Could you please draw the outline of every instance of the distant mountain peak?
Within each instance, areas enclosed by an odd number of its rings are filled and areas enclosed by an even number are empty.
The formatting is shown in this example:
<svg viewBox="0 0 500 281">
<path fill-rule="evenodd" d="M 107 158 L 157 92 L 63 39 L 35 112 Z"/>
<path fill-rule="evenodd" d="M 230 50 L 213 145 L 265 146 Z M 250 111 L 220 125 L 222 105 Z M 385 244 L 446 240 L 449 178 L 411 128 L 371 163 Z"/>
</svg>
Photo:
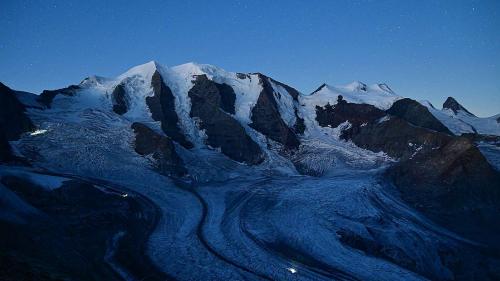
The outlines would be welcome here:
<svg viewBox="0 0 500 281">
<path fill-rule="evenodd" d="M 457 101 L 452 97 L 448 97 L 444 103 L 443 104 L 443 109 L 449 109 L 453 111 L 456 115 L 459 111 L 462 111 L 470 115 L 475 116 L 475 115 L 470 112 Z"/>
<path fill-rule="evenodd" d="M 328 84 L 324 83 L 323 84 L 319 86 L 316 90 L 315 90 L 310 94 L 312 95 L 320 91 L 325 87 L 327 87 L 327 85 Z"/>
<path fill-rule="evenodd" d="M 354 81 L 344 87 L 347 89 L 349 89 L 355 91 L 362 91 L 366 92 L 367 90 L 367 86 L 366 84 L 359 81 Z"/>
</svg>

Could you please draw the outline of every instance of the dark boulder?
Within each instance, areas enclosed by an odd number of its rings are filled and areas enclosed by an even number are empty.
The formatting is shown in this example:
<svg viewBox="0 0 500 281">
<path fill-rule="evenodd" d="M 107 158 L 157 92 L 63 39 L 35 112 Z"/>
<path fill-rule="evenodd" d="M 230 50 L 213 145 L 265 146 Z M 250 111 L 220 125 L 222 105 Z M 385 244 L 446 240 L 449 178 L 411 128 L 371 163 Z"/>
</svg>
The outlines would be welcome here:
<svg viewBox="0 0 500 281">
<path fill-rule="evenodd" d="M 296 149 L 300 146 L 300 141 L 292 129 L 288 127 L 281 117 L 277 103 L 274 97 L 274 91 L 268 78 L 264 75 L 258 74 L 261 84 L 263 89 L 258 98 L 256 105 L 253 107 L 251 117 L 252 122 L 249 126 L 265 135 L 271 139 L 284 145 L 288 149 Z"/>
<path fill-rule="evenodd" d="M 200 118 L 199 128 L 206 131 L 208 145 L 221 149 L 221 152 L 233 160 L 250 164 L 257 164 L 263 161 L 263 154 L 258 144 L 253 141 L 239 122 L 237 121 L 223 109 L 223 99 L 220 90 L 221 86 L 207 78 L 206 75 L 200 75 L 193 81 L 194 85 L 190 90 L 188 94 L 191 100 L 191 110 L 190 115 L 194 118 Z"/>
<path fill-rule="evenodd" d="M 120 82 L 115 88 L 112 93 L 112 95 L 113 111 L 118 114 L 121 115 L 125 114 L 128 110 L 128 99 L 124 84 Z"/>
<path fill-rule="evenodd" d="M 387 113 L 401 118 L 416 126 L 422 127 L 436 131 L 446 133 L 451 135 L 452 134 L 447 127 L 442 124 L 437 118 L 432 115 L 426 107 L 416 101 L 408 98 L 404 98 L 397 101 L 387 110 Z"/>
<path fill-rule="evenodd" d="M 51 107 L 53 100 L 57 95 L 74 96 L 80 88 L 80 86 L 76 85 L 69 85 L 71 86 L 65 88 L 54 90 L 44 90 L 40 95 L 38 98 L 38 102 L 49 108 Z"/>
<path fill-rule="evenodd" d="M 443 109 L 451 109 L 455 114 L 460 110 L 465 112 L 469 114 L 469 115 L 476 116 L 470 112 L 459 103 L 452 97 L 448 97 L 444 103 L 443 104 Z"/>
<path fill-rule="evenodd" d="M 169 137 L 162 136 L 142 123 L 134 122 L 132 126 L 136 136 L 134 143 L 134 147 L 136 152 L 141 155 L 151 155 L 155 161 L 156 169 L 162 174 L 170 176 L 182 176 L 187 173 L 182 160 L 176 152 L 174 143 L 172 141 Z"/>
<path fill-rule="evenodd" d="M 171 90 L 163 81 L 161 74 L 156 70 L 152 77 L 151 86 L 152 86 L 154 95 L 150 97 L 146 97 L 146 103 L 150 110 L 154 120 L 161 122 L 161 127 L 165 134 L 186 148 L 192 148 L 193 144 L 187 140 L 180 127 L 179 126 L 179 119 L 175 107 L 175 98 Z"/>
</svg>

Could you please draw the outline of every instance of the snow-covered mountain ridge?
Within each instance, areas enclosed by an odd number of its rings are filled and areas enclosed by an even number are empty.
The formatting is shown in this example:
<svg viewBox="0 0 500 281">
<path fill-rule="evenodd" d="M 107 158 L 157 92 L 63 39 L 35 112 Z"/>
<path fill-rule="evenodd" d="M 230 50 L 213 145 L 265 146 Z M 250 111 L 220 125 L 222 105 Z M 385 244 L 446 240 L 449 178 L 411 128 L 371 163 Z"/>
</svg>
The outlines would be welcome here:
<svg viewBox="0 0 500 281">
<path fill-rule="evenodd" d="M 15 91 L 0 83 L 0 191 L 7 196 L 11 210 L 0 207 L 0 225 L 4 226 L 6 217 L 11 229 L 24 235 L 27 228 L 10 226 L 12 218 L 17 222 L 34 212 L 58 212 L 68 199 L 76 207 L 96 199 L 96 212 L 108 211 L 106 200 L 120 205 L 119 213 L 138 202 L 148 210 L 134 216 L 144 219 L 136 223 L 142 226 L 157 221 L 153 231 L 140 234 L 133 226 L 123 227 L 121 219 L 115 221 L 104 214 L 99 221 L 106 224 L 100 244 L 106 245 L 104 269 L 111 266 L 119 279 L 142 279 L 150 267 L 155 280 L 173 279 L 184 280 L 332 280 L 444 280 L 495 279 L 498 243 L 500 196 L 499 156 L 494 124 L 474 116 L 456 102 L 448 101 L 444 110 L 396 94 L 385 84 L 367 85 L 357 81 L 345 86 L 323 85 L 311 94 L 306 94 L 261 73 L 234 73 L 209 65 L 190 63 L 170 68 L 151 62 L 133 68 L 114 78 L 91 76 L 78 84 L 36 95 Z M 133 261 L 144 260 L 140 266 L 121 260 L 136 240 L 147 239 L 148 250 L 139 247 L 148 258 L 133 255 Z M 39 189 L 40 181 L 48 181 L 50 188 Z M 83 218 L 88 210 L 84 208 L 74 211 Z M 114 275 L 99 267 L 101 277 Z M 77 273 L 80 263 L 68 265 Z M 89 255 L 101 255 L 95 246 Z M 53 203 L 47 210 L 44 199 Z M 456 121 L 473 125 L 460 127 Z M 494 250 L 484 251 L 484 244 Z M 72 217 L 60 217 L 71 222 Z"/>
</svg>

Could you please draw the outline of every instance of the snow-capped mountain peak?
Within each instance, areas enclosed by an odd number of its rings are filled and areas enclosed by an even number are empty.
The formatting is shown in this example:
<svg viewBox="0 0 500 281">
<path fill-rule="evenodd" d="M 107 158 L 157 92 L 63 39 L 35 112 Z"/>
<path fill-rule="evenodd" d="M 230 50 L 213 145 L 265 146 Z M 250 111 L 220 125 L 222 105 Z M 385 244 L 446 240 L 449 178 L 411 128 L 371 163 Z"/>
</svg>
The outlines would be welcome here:
<svg viewBox="0 0 500 281">
<path fill-rule="evenodd" d="M 157 69 L 162 67 L 155 61 L 151 61 L 144 64 L 139 65 L 131 68 L 127 71 L 119 76 L 118 75 L 118 80 L 121 80 L 130 77 L 137 76 L 148 77 L 152 77 L 152 76 Z"/>
<path fill-rule="evenodd" d="M 323 84 L 309 96 L 303 97 L 310 101 L 314 100 L 314 105 L 323 106 L 330 102 L 331 105 L 336 104 L 339 94 L 345 100 L 352 103 L 367 104 L 373 105 L 381 109 L 387 109 L 397 100 L 403 98 L 396 94 L 385 84 L 374 84 L 369 86 L 364 83 L 357 81 L 345 85 L 335 86 L 327 84 Z"/>
<path fill-rule="evenodd" d="M 343 87 L 347 90 L 356 91 L 367 91 L 367 85 L 359 81 L 354 81 Z"/>
<path fill-rule="evenodd" d="M 456 114 L 460 111 L 472 116 L 476 116 L 470 112 L 457 101 L 452 97 L 448 97 L 444 103 L 443 104 L 443 109 L 448 109 L 452 111 Z"/>
</svg>

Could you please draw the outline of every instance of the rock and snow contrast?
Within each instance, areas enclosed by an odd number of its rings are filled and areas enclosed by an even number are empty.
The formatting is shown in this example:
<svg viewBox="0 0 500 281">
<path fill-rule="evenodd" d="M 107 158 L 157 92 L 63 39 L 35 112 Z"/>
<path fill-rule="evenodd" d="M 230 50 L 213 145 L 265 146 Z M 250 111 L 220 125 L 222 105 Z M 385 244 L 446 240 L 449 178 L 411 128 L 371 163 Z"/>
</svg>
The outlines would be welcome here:
<svg viewBox="0 0 500 281">
<path fill-rule="evenodd" d="M 447 99 L 441 111 L 425 101 L 418 102 L 395 93 L 385 84 L 367 85 L 357 81 L 345 86 L 323 85 L 310 94 L 303 94 L 292 87 L 260 73 L 234 73 L 209 65 L 189 63 L 171 68 L 150 62 L 133 68 L 115 78 L 89 77 L 78 84 L 55 90 L 44 91 L 39 95 L 13 90 L 0 83 L 0 241 L 0 279 L 85 280 L 481 280 L 498 280 L 500 276 L 500 115 L 487 118 L 476 117 L 451 97 Z"/>
</svg>

